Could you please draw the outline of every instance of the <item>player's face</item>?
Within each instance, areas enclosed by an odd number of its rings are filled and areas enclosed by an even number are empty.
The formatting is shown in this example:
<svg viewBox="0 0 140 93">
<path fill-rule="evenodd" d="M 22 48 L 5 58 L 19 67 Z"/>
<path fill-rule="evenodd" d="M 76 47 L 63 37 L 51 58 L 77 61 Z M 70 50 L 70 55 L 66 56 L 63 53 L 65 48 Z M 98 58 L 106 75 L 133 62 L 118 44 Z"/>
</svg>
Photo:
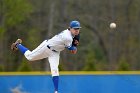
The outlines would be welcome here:
<svg viewBox="0 0 140 93">
<path fill-rule="evenodd" d="M 80 28 L 71 28 L 71 33 L 74 35 L 78 35 L 80 30 Z"/>
</svg>

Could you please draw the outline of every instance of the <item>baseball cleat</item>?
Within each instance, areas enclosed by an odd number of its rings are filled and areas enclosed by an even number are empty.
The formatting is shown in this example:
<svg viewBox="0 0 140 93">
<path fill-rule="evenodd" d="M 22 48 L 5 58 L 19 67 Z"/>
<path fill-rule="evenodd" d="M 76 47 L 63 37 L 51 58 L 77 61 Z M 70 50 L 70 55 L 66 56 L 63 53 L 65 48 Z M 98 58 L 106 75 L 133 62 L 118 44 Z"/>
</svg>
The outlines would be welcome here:
<svg viewBox="0 0 140 93">
<path fill-rule="evenodd" d="M 58 91 L 53 92 L 56 93 L 58 93 Z"/>
<path fill-rule="evenodd" d="M 18 50 L 19 49 L 15 46 L 18 44 L 21 44 L 22 42 L 22 40 L 21 39 L 17 39 L 16 42 L 11 45 L 11 50 L 14 52 Z"/>
</svg>

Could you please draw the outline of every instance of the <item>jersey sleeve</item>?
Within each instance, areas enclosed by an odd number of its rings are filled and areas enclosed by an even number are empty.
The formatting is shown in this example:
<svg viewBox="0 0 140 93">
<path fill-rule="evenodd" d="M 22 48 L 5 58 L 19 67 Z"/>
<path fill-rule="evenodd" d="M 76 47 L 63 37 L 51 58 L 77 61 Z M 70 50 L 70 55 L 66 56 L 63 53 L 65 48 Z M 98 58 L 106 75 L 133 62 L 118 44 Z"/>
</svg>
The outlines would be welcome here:
<svg viewBox="0 0 140 93">
<path fill-rule="evenodd" d="M 72 45 L 72 40 L 67 38 L 66 38 L 64 42 L 65 43 L 65 47 L 71 47 Z"/>
<path fill-rule="evenodd" d="M 68 37 L 66 34 L 62 36 L 64 43 L 65 47 L 71 47 L 72 45 L 72 41 L 73 41 L 71 37 Z"/>
<path fill-rule="evenodd" d="M 64 42 L 65 47 L 67 47 L 67 48 L 72 46 L 72 44 L 73 38 L 70 36 L 68 31 L 64 31 L 61 35 Z"/>
</svg>

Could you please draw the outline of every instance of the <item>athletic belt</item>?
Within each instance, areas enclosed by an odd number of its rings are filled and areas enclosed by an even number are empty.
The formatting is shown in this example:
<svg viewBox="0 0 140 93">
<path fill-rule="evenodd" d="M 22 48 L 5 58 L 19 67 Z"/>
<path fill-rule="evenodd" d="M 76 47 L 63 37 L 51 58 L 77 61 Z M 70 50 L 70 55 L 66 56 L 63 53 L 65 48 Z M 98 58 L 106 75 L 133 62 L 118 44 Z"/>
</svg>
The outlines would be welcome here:
<svg viewBox="0 0 140 93">
<path fill-rule="evenodd" d="M 48 48 L 54 52 L 58 52 L 56 50 L 52 49 L 51 48 L 48 44 L 47 46 Z"/>
</svg>

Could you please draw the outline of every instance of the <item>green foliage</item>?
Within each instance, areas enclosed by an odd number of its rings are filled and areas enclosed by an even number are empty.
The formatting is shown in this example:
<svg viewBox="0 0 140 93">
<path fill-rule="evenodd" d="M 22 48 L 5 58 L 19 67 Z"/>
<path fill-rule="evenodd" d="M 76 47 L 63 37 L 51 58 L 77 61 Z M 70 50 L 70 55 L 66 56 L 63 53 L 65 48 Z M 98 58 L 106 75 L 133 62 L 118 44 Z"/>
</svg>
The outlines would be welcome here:
<svg viewBox="0 0 140 93">
<path fill-rule="evenodd" d="M 103 60 L 104 57 L 103 52 L 103 50 L 102 52 L 100 48 L 95 48 L 94 50 L 95 54 L 95 58 L 99 61 Z"/>
<path fill-rule="evenodd" d="M 130 20 L 134 20 L 132 22 L 134 23 L 131 25 L 135 24 L 133 25 L 137 25 L 137 20 L 139 20 L 139 16 L 135 16 L 138 15 L 139 15 L 139 9 L 140 1 L 139 0 L 135 0 L 135 2 L 132 2 L 129 7 L 130 11 L 129 9 L 130 16 Z"/>
<path fill-rule="evenodd" d="M 126 59 L 123 57 L 122 57 L 119 62 L 119 65 L 118 70 L 122 71 L 126 71 L 130 70 L 130 66 L 129 63 L 127 63 Z"/>
<path fill-rule="evenodd" d="M 0 65 L 0 72 L 4 71 L 4 69 L 3 65 Z"/>
<path fill-rule="evenodd" d="M 29 43 L 28 41 L 27 43 L 31 49 L 33 49 L 37 47 L 42 41 L 40 39 L 40 31 L 37 29 L 33 29 L 35 28 L 31 29 L 30 29 L 28 33 L 29 37 L 28 38 Z M 32 43 L 32 44 L 31 45 L 31 43 Z"/>
<path fill-rule="evenodd" d="M 2 38 L 4 34 L 5 30 L 3 27 L 0 27 L 0 38 Z"/>
<path fill-rule="evenodd" d="M 85 66 L 83 70 L 87 70 L 89 71 L 96 70 L 94 71 L 98 70 L 102 70 L 106 67 L 105 66 L 106 61 L 104 56 L 103 51 L 102 52 L 100 48 L 97 44 L 97 46 L 91 47 L 89 47 L 89 49 L 86 54 L 85 59 Z"/>
<path fill-rule="evenodd" d="M 30 16 L 30 13 L 31 15 L 33 9 L 31 4 L 30 4 L 28 0 L 1 0 L 0 3 L 0 39 L 3 40 L 0 45 L 0 49 L 1 51 L 0 55 L 6 56 L 4 60 L 3 64 L 7 66 L 6 71 L 12 70 L 10 71 L 15 71 L 15 65 L 14 67 L 12 63 L 14 63 L 13 61 L 17 62 L 17 63 L 20 61 L 17 61 L 18 57 L 14 57 L 8 55 L 11 54 L 10 47 L 11 43 L 15 41 L 12 40 L 16 40 L 19 36 L 21 39 L 21 35 L 22 34 L 18 31 L 25 30 L 25 28 L 27 28 L 26 24 L 24 24 Z M 11 64 L 9 64 L 9 62 L 10 60 Z M 25 37 L 25 32 L 24 35 Z M 19 34 L 20 33 L 20 36 Z M 2 48 L 4 49 L 1 49 Z"/>
<path fill-rule="evenodd" d="M 32 10 L 31 4 L 29 4 L 27 0 L 3 0 L 4 10 L 5 10 L 4 13 L 5 21 L 5 25 L 10 26 L 15 26 L 20 23 L 24 21 L 29 15 L 30 12 L 31 14 Z"/>
<path fill-rule="evenodd" d="M 27 61 L 24 61 L 27 59 L 23 58 L 22 64 L 19 66 L 18 71 L 24 72 L 25 71 L 32 71 L 32 69 L 30 65 L 29 65 Z"/>
<path fill-rule="evenodd" d="M 92 51 L 88 51 L 86 54 L 86 59 L 85 63 L 86 63 L 84 68 L 83 69 L 83 70 L 88 71 L 92 70 L 96 70 L 96 62 L 97 62 L 94 51 L 90 50 Z"/>
<path fill-rule="evenodd" d="M 64 71 L 64 68 L 62 64 L 60 64 L 59 67 L 59 71 Z"/>
</svg>

